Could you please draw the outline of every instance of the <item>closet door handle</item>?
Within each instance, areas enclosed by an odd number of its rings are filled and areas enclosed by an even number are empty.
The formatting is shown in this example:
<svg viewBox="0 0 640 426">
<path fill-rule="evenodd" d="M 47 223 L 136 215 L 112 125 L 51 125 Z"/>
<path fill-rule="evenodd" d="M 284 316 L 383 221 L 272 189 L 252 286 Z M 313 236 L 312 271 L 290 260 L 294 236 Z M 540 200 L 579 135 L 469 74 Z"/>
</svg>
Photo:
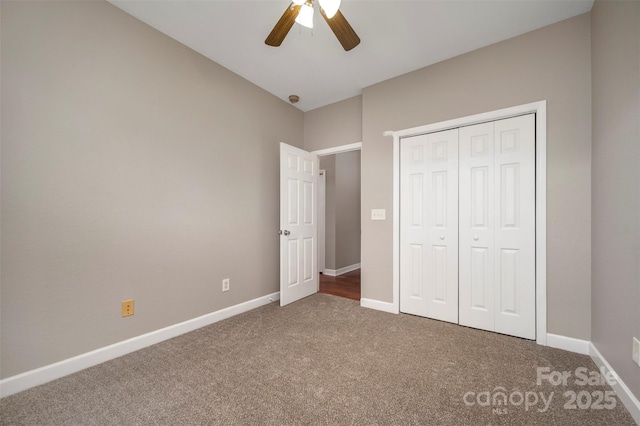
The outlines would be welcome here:
<svg viewBox="0 0 640 426">
<path fill-rule="evenodd" d="M 440 240 L 444 240 L 445 238 L 445 236 L 444 235 L 440 235 L 439 239 L 440 237 Z"/>
<path fill-rule="evenodd" d="M 476 242 L 479 238 L 478 236 L 474 236 L 473 238 Z"/>
</svg>

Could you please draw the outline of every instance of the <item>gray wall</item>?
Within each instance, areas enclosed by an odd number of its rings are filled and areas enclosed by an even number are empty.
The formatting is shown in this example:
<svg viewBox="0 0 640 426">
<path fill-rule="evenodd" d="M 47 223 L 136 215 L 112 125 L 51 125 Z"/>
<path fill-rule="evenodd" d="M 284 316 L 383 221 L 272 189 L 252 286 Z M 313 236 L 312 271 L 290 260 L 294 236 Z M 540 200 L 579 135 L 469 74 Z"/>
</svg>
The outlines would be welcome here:
<svg viewBox="0 0 640 426">
<path fill-rule="evenodd" d="M 590 16 L 585 14 L 396 78 L 365 89 L 363 95 L 362 195 L 363 205 L 362 297 L 392 302 L 392 140 L 382 135 L 385 130 L 397 130 L 541 100 L 547 100 L 548 124 L 547 191 L 548 332 L 588 340 L 590 336 L 590 163 L 591 159 L 590 38 Z M 386 208 L 389 220 L 373 222 L 366 218 L 371 208 Z"/>
<path fill-rule="evenodd" d="M 324 148 L 340 146 L 360 142 L 362 141 L 362 96 L 356 96 L 330 105 L 306 112 L 304 115 L 304 141 L 305 149 L 312 151 Z"/>
<path fill-rule="evenodd" d="M 547 100 L 548 118 L 547 196 L 548 326 L 549 332 L 581 339 L 590 339 L 590 284 L 591 180 L 590 169 L 591 155 L 590 14 L 585 14 L 463 55 L 364 89 L 362 97 L 362 297 L 392 302 L 392 140 L 382 135 L 385 130 L 398 130 L 541 100 Z M 385 208 L 388 220 L 372 222 L 369 217 L 371 208 Z M 305 139 L 305 146 L 310 149 L 318 149 L 336 145 L 330 140 L 318 138 L 311 145 Z M 345 105 L 339 105 L 340 115 L 357 117 L 360 110 L 357 105 L 351 105 L 351 112 L 345 111 Z M 330 122 L 316 124 L 318 130 L 329 126 Z M 331 112 L 324 110 L 323 115 L 329 117 Z"/>
<path fill-rule="evenodd" d="M 336 201 L 335 205 L 336 213 L 336 269 L 347 267 L 360 263 L 361 259 L 360 251 L 361 247 L 361 191 L 360 178 L 361 172 L 360 151 L 350 151 L 352 152 L 341 153 L 336 155 Z"/>
<path fill-rule="evenodd" d="M 338 269 L 360 263 L 360 230 L 361 226 L 360 213 L 360 150 L 320 157 L 320 168 L 326 170 L 325 235 L 325 268 L 330 269 Z"/>
<path fill-rule="evenodd" d="M 305 114 L 104 2 L 2 2 L 1 161 L 1 374 L 4 378 L 278 290 L 278 203 L 278 141 L 314 150 L 362 141 L 363 297 L 391 302 L 392 196 L 391 141 L 381 133 L 544 99 L 548 100 L 548 332 L 593 341 L 638 397 L 640 390 L 639 370 L 630 361 L 631 336 L 640 337 L 639 145 L 639 102 L 638 2 L 596 2 L 593 12 L 461 56 L 365 89 L 362 95 Z M 120 319 L 120 300 L 136 298 L 136 316 Z M 387 222 L 370 222 L 370 208 L 387 208 Z M 222 295 L 219 280 L 231 276 L 231 291 Z M 246 246 L 238 235 L 253 234 L 256 245 Z"/>
<path fill-rule="evenodd" d="M 2 78 L 1 216 L 2 220 L 1 377 L 7 377 L 261 296 L 278 291 L 278 217 L 279 141 L 301 146 L 304 135 L 303 113 L 105 2 L 1 2 Z M 136 301 L 136 315 L 125 319 L 120 317 L 120 301 L 130 298 Z M 221 279 L 231 277 L 231 292 L 221 293 Z"/>
<path fill-rule="evenodd" d="M 326 156 L 321 156 L 319 160 L 319 166 L 321 170 L 325 170 L 325 259 L 325 269 L 336 269 L 336 224 L 335 195 L 336 185 L 335 181 L 336 177 L 335 168 L 335 155 L 330 155 Z"/>
<path fill-rule="evenodd" d="M 640 397 L 640 368 L 631 360 L 632 336 L 640 338 L 640 103 L 640 1 L 597 1 L 592 10 L 592 79 L 593 101 L 592 184 L 592 340 L 594 344 L 639 399 Z"/>
</svg>

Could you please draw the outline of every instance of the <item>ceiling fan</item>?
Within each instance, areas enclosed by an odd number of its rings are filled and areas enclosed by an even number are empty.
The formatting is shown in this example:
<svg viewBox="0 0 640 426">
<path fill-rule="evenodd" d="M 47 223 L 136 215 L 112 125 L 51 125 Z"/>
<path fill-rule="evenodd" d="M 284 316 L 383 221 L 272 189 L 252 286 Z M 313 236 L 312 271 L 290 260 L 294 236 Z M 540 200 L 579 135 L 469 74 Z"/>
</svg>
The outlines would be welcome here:
<svg viewBox="0 0 640 426">
<path fill-rule="evenodd" d="M 276 47 L 280 45 L 296 21 L 300 24 L 309 28 L 313 28 L 313 0 L 292 0 L 292 3 L 287 8 L 266 39 L 265 44 Z M 360 39 L 346 19 L 339 10 L 340 0 L 318 0 L 321 14 L 343 47 L 345 51 L 349 51 L 355 47 L 360 43 Z"/>
</svg>

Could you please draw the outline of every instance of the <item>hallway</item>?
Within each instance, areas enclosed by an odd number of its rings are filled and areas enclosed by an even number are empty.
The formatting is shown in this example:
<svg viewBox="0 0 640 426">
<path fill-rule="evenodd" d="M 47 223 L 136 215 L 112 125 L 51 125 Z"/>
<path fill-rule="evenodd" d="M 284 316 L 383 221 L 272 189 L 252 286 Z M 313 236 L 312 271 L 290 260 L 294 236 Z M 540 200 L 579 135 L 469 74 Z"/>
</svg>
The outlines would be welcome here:
<svg viewBox="0 0 640 426">
<path fill-rule="evenodd" d="M 361 296 L 361 285 L 360 280 L 361 278 L 360 269 L 337 276 L 331 276 L 320 274 L 319 279 L 319 292 L 347 298 L 359 301 Z"/>
</svg>

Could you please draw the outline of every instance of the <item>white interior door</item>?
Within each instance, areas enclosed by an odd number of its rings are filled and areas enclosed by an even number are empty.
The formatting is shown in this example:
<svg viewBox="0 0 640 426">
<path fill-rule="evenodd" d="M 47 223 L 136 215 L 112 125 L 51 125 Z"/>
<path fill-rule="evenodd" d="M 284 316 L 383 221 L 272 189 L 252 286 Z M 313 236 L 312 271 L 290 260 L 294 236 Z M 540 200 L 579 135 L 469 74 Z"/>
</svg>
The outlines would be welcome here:
<svg viewBox="0 0 640 426">
<path fill-rule="evenodd" d="M 318 159 L 316 155 L 286 144 L 280 143 L 280 305 L 282 306 L 318 292 L 318 272 L 317 268 L 318 254 L 317 194 L 318 180 Z"/>
<path fill-rule="evenodd" d="M 460 324 L 535 340 L 535 138 L 534 133 L 535 115 L 522 116 L 461 128 L 459 146 L 459 179 L 460 201 L 459 223 L 460 247 Z"/>
<path fill-rule="evenodd" d="M 400 290 L 400 311 L 407 313 L 458 323 L 458 175 L 458 128 L 432 134 L 415 136 L 403 139 L 401 145 L 401 211 L 400 258 L 401 265 Z"/>
</svg>

